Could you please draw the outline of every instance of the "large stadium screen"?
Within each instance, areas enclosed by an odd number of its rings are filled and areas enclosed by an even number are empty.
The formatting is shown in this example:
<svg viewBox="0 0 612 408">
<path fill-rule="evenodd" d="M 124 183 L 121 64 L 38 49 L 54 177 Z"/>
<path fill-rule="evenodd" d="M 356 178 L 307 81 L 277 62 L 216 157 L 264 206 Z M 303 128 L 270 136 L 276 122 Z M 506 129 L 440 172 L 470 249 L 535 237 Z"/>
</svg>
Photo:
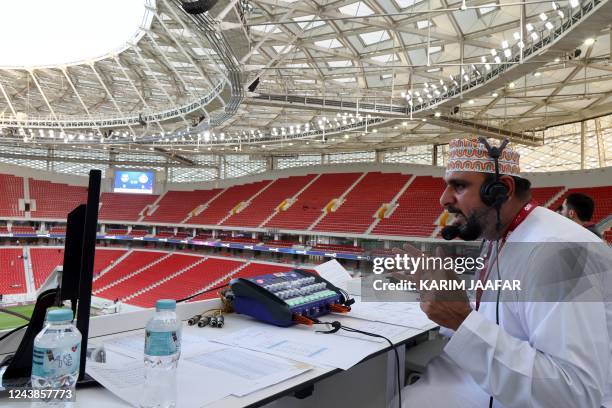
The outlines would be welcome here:
<svg viewBox="0 0 612 408">
<path fill-rule="evenodd" d="M 153 171 L 123 170 L 115 170 L 114 187 L 113 192 L 125 193 L 144 194 L 153 194 L 154 176 Z"/>
</svg>

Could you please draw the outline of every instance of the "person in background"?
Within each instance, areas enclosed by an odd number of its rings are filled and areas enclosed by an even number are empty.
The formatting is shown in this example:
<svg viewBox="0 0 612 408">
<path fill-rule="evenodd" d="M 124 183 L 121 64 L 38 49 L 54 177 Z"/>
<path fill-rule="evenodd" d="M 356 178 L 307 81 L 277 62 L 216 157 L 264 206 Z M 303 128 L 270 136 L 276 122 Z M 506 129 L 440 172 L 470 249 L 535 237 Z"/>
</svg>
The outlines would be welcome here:
<svg viewBox="0 0 612 408">
<path fill-rule="evenodd" d="M 590 196 L 579 193 L 572 193 L 566 197 L 562 205 L 560 214 L 583 226 L 601 239 L 601 236 L 594 223 L 591 222 L 595 207 L 594 201 Z"/>
</svg>

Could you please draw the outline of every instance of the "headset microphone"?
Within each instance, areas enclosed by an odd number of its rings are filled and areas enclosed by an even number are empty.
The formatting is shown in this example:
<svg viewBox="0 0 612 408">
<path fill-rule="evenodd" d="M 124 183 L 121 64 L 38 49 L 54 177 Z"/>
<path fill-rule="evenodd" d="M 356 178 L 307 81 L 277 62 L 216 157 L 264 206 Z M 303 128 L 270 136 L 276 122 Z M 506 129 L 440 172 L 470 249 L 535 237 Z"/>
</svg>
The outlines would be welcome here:
<svg viewBox="0 0 612 408">
<path fill-rule="evenodd" d="M 452 240 L 456 238 L 460 235 L 461 231 L 459 227 L 454 225 L 444 227 L 441 231 L 441 235 L 443 239 L 448 240 Z"/>
</svg>

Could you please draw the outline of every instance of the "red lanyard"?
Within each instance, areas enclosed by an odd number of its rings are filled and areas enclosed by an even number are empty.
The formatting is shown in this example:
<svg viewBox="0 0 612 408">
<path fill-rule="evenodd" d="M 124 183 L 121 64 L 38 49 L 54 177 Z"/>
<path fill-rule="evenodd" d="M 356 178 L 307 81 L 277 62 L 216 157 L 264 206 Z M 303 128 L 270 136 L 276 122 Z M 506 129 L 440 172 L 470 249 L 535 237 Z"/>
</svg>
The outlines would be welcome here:
<svg viewBox="0 0 612 408">
<path fill-rule="evenodd" d="M 501 245 L 499 245 L 499 250 L 501 253 L 501 249 L 505 243 L 507 236 L 513 232 L 528 216 L 537 206 L 537 203 L 533 200 L 532 200 L 524 206 L 523 206 L 517 215 L 511 223 L 501 239 Z M 487 267 L 483 276 L 482 274 L 482 270 L 479 279 L 483 283 L 487 281 L 489 273 L 493 266 L 491 254 L 492 255 L 493 242 L 489 242 L 489 245 L 486 257 Z M 478 287 L 476 295 L 476 310 L 478 310 L 480 305 L 480 300 L 483 290 Z M 494 262 L 496 262 L 500 254 L 496 253 Z"/>
<path fill-rule="evenodd" d="M 531 200 L 531 201 L 521 208 L 521 209 L 506 231 L 501 241 L 505 241 L 506 237 L 516 229 L 527 217 L 537 206 L 536 200 Z"/>
</svg>

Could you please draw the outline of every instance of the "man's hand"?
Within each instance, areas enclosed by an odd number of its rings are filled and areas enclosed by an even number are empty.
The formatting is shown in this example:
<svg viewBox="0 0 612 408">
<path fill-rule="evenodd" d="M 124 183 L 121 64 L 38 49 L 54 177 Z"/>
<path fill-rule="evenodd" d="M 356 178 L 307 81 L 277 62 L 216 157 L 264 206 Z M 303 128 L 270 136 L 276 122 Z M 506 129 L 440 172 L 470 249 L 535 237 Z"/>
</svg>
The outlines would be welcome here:
<svg viewBox="0 0 612 408">
<path fill-rule="evenodd" d="M 421 309 L 427 315 L 429 319 L 433 321 L 439 325 L 456 331 L 459 327 L 472 311 L 469 303 L 449 301 L 421 301 L 420 305 Z"/>
<path fill-rule="evenodd" d="M 424 268 L 415 271 L 414 277 L 420 292 L 421 301 L 420 306 L 429 319 L 442 326 L 456 331 L 472 310 L 465 290 L 456 289 L 442 290 L 429 287 L 436 285 L 441 286 L 442 282 L 446 282 L 459 281 L 454 271 L 443 269 L 429 270 Z M 420 257 L 423 253 L 413 246 L 405 243 L 401 252 L 397 249 L 396 253 L 405 253 L 412 257 Z M 435 256 L 443 259 L 445 254 L 441 247 L 437 247 L 435 251 Z M 419 285 L 422 281 L 423 286 Z"/>
</svg>

